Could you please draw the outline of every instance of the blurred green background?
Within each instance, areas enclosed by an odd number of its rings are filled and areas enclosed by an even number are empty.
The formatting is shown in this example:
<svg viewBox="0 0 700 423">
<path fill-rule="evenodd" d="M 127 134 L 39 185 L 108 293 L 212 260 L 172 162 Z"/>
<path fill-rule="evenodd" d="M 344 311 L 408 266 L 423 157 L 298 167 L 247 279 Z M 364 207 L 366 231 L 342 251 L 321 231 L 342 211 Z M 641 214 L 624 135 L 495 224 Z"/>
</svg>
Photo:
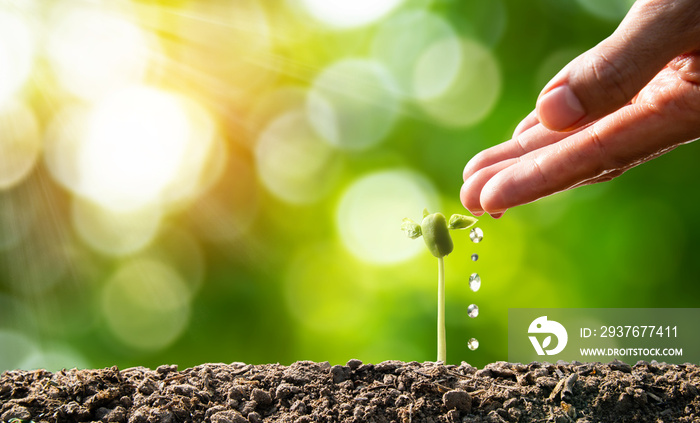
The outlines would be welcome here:
<svg viewBox="0 0 700 423">
<path fill-rule="evenodd" d="M 611 34 L 630 6 L 630 0 L 393 0 L 89 1 L 65 0 L 52 2 L 0 0 L 0 369 L 177 365 L 183 368 L 207 362 L 290 363 L 297 360 L 331 361 L 435 360 L 437 263 L 420 240 L 408 240 L 399 229 L 404 216 L 420 221 L 424 207 L 447 214 L 464 213 L 458 197 L 463 166 L 478 151 L 508 139 L 517 123 L 531 111 L 540 89 L 565 63 Z M 610 183 L 577 189 L 508 211 L 502 219 L 480 218 L 484 241 L 472 244 L 468 232 L 452 232 L 456 250 L 446 258 L 448 362 L 481 365 L 507 358 L 507 310 L 511 307 L 694 307 L 700 293 L 697 237 L 700 232 L 698 191 L 687 183 L 700 179 L 699 147 L 691 144 L 630 172 Z M 472 272 L 481 275 L 482 287 L 476 294 L 467 285 Z M 478 304 L 480 316 L 468 318 L 467 306 Z M 481 342 L 477 351 L 466 348 L 472 336 Z"/>
</svg>

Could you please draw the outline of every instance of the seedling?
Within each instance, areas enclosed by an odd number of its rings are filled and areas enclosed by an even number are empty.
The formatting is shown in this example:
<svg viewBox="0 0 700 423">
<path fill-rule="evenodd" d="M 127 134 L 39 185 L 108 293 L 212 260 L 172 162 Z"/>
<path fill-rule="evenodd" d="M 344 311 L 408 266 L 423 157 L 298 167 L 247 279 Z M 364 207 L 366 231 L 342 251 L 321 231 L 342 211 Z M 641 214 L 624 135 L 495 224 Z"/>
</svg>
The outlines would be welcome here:
<svg viewBox="0 0 700 423">
<path fill-rule="evenodd" d="M 477 222 L 477 218 L 456 214 L 452 215 L 448 223 L 444 215 L 438 212 L 431 214 L 424 208 L 423 219 L 420 225 L 409 218 L 403 218 L 401 228 L 409 238 L 414 239 L 422 236 L 431 254 L 438 258 L 438 311 L 437 328 L 438 332 L 437 341 L 437 360 L 446 363 L 445 302 L 445 290 L 444 257 L 453 251 L 454 245 L 448 230 L 457 230 L 466 229 L 472 226 Z"/>
</svg>

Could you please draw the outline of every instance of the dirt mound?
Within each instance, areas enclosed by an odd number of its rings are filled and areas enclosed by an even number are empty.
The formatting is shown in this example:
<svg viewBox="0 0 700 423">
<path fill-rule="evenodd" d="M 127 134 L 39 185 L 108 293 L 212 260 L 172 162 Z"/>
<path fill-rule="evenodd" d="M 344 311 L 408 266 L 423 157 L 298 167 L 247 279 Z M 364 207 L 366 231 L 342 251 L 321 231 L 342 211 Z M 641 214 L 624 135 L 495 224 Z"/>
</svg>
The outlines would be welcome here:
<svg viewBox="0 0 700 423">
<path fill-rule="evenodd" d="M 0 421 L 7 422 L 14 418 L 27 422 L 68 422 L 91 421 L 145 423 L 207 422 L 215 423 L 300 422 L 646 422 L 697 421 L 700 417 L 700 400 L 698 396 L 700 369 L 697 365 L 674 365 L 640 362 L 633 366 L 620 362 L 606 364 L 562 363 L 532 363 L 528 365 L 497 362 L 478 370 L 465 363 L 458 366 L 427 363 L 389 361 L 373 365 L 351 360 L 345 366 L 310 362 L 297 362 L 290 365 L 207 364 L 180 371 L 174 366 L 161 366 L 155 370 L 138 367 L 119 371 L 116 367 L 98 370 L 28 371 L 7 371 L 0 376 Z"/>
</svg>

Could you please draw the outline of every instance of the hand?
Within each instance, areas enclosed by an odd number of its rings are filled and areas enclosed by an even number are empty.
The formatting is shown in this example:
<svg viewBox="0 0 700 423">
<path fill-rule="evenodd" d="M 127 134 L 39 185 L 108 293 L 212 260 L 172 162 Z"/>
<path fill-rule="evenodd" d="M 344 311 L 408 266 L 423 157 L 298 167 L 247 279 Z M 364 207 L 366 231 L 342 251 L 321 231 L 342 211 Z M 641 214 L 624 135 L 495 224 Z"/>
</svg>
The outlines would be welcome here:
<svg viewBox="0 0 700 423">
<path fill-rule="evenodd" d="M 611 36 L 567 65 L 547 84 L 538 98 L 535 110 L 518 125 L 512 139 L 477 154 L 464 168 L 461 201 L 477 217 L 486 212 L 497 218 L 509 208 L 534 201 L 545 196 L 575 187 L 610 180 L 631 168 L 663 154 L 700 136 L 700 0 L 638 0 L 617 29 Z"/>
</svg>

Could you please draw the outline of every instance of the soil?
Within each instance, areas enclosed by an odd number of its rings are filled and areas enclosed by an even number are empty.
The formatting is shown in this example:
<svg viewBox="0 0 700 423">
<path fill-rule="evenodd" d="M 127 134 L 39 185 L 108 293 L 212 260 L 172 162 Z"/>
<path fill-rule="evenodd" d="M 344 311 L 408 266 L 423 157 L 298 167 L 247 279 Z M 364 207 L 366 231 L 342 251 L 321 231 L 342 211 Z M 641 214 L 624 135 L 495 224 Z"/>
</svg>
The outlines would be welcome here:
<svg viewBox="0 0 700 423">
<path fill-rule="evenodd" d="M 139 423 L 203 422 L 218 423 L 297 422 L 575 422 L 687 422 L 700 420 L 700 400 L 698 394 L 700 367 L 692 364 L 678 365 L 640 362 L 633 366 L 617 361 L 606 364 L 562 363 L 532 363 L 528 365 L 497 362 L 478 370 L 465 363 L 459 365 L 390 361 L 373 365 L 352 359 L 345 365 L 332 366 L 328 363 L 296 362 L 291 365 L 207 364 L 179 371 L 176 366 L 161 366 L 154 370 L 139 367 L 120 370 L 115 367 L 98 370 L 26 371 L 6 371 L 0 377 L 0 421 L 71 422 L 95 421 Z"/>
</svg>

